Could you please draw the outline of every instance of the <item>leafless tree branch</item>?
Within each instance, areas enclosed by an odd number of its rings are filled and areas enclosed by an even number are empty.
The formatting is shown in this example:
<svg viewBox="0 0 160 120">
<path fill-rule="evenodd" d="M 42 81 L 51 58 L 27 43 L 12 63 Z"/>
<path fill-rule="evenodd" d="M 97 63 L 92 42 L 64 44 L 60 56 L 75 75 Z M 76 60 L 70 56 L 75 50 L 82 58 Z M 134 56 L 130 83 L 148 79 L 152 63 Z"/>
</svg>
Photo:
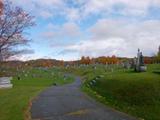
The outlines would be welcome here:
<svg viewBox="0 0 160 120">
<path fill-rule="evenodd" d="M 33 22 L 34 17 L 29 15 L 29 14 L 25 12 L 22 8 L 14 6 L 11 2 L 7 1 L 3 3 L 3 12 L 0 16 L 0 61 L 1 61 L 10 57 L 16 54 L 18 54 L 21 52 L 19 51 L 15 51 L 15 47 L 19 45 L 23 45 L 27 44 L 29 40 L 24 37 L 24 31 L 29 28 L 36 24 L 35 23 L 34 20 Z"/>
</svg>

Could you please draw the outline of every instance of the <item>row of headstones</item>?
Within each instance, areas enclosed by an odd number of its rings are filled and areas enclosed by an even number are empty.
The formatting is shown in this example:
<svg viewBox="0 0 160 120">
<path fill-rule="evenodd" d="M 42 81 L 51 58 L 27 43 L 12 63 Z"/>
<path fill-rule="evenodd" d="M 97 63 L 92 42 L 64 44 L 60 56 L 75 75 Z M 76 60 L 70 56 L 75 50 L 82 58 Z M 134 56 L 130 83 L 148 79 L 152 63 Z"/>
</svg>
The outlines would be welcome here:
<svg viewBox="0 0 160 120">
<path fill-rule="evenodd" d="M 85 65 L 73 66 L 69 66 L 69 64 L 66 68 L 66 69 L 70 67 L 79 68 L 93 67 L 91 68 L 94 70 L 96 70 L 100 65 L 104 70 L 106 72 L 113 72 L 115 68 L 116 69 L 124 68 L 123 64 L 113 64 L 115 65 L 111 64 L 105 64 L 107 65 L 99 64 L 94 64 L 92 65 Z"/>
<path fill-rule="evenodd" d="M 120 64 L 118 64 L 114 65 L 118 68 L 122 68 L 121 67 L 128 69 L 134 68 L 136 70 L 134 71 L 141 72 L 145 72 L 147 69 L 147 67 L 144 63 L 144 58 L 142 52 L 141 53 L 139 48 L 138 50 L 137 57 L 134 58 L 133 61 L 129 61 L 129 60 Z M 107 71 L 109 69 L 110 69 L 112 73 L 113 69 L 114 71 L 113 67 L 110 67 L 113 65 L 107 64 L 106 63 L 105 68 L 109 68 L 108 69 L 104 71 Z M 79 65 L 78 66 L 76 65 L 72 67 L 76 67 L 81 68 L 90 66 L 91 65 L 86 65 L 82 64 L 84 65 Z M 97 66 L 98 65 L 102 65 L 100 64 L 95 64 L 91 66 L 93 67 L 92 68 L 95 70 L 96 70 Z M 66 68 L 68 68 L 71 66 L 67 65 Z"/>
<path fill-rule="evenodd" d="M 39 74 L 33 73 L 31 75 L 32 78 L 40 78 L 44 76 Z M 22 73 L 24 74 L 24 77 L 28 77 L 30 74 L 30 72 L 23 70 L 22 69 Z M 39 67 L 36 69 L 42 70 L 46 72 L 48 72 L 48 68 Z M 20 80 L 21 80 L 21 78 L 18 74 L 17 79 Z M 51 75 L 54 76 L 54 72 L 52 72 Z"/>
<path fill-rule="evenodd" d="M 87 84 L 88 87 L 92 87 L 95 86 L 98 80 L 104 77 L 104 75 L 101 75 L 97 76 L 93 79 Z"/>
<path fill-rule="evenodd" d="M 0 88 L 12 88 L 13 86 L 11 83 L 12 77 L 0 77 Z M 29 73 L 29 72 L 23 70 L 22 73 L 24 73 L 24 77 L 28 77 Z M 32 78 L 41 77 L 42 77 L 42 75 L 32 74 Z M 43 70 L 47 72 L 47 69 L 45 68 L 40 68 L 38 69 Z M 64 75 L 63 78 L 65 81 L 67 79 L 67 75 Z M 21 80 L 21 77 L 19 76 L 17 76 L 17 80 Z M 56 74 L 53 72 L 50 74 L 53 76 Z M 59 76 L 61 73 L 58 73 Z M 56 85 L 56 84 L 57 83 L 53 84 Z"/>
<path fill-rule="evenodd" d="M 30 75 L 33 77 L 31 78 L 41 78 L 42 76 L 43 75 L 35 74 Z M 63 80 L 66 81 L 68 76 L 69 75 L 63 75 Z M 25 73 L 25 71 L 21 71 L 26 74 L 24 74 L 24 77 L 28 77 L 29 72 L 27 73 L 28 72 Z M 17 76 L 17 80 L 21 80 L 23 79 L 19 76 Z M 55 76 L 55 73 L 53 72 L 52 71 L 51 76 Z M 54 87 L 55 86 L 59 85 L 57 83 L 53 83 Z M 47 73 L 47 69 L 39 68 L 41 70 L 45 70 Z M 59 76 L 62 75 L 60 72 L 57 73 Z"/>
</svg>

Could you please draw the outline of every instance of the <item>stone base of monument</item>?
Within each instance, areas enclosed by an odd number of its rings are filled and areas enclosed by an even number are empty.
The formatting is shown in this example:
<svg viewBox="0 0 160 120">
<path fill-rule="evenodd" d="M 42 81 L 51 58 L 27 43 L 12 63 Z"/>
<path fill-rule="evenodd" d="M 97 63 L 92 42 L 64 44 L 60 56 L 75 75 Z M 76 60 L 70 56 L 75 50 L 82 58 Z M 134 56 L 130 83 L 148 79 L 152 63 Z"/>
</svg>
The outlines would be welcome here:
<svg viewBox="0 0 160 120">
<path fill-rule="evenodd" d="M 147 70 L 147 66 L 140 66 L 140 72 L 146 72 Z"/>
<path fill-rule="evenodd" d="M 138 65 L 135 69 L 136 72 L 146 72 L 147 70 L 147 66 L 146 66 L 142 65 L 144 66 L 139 66 L 138 68 Z"/>
<path fill-rule="evenodd" d="M 14 86 L 11 84 L 3 84 L 5 85 L 0 85 L 0 89 L 7 88 L 12 88 Z"/>
<path fill-rule="evenodd" d="M 0 77 L 0 89 L 3 88 L 12 88 L 13 86 L 11 83 L 12 77 Z"/>
</svg>

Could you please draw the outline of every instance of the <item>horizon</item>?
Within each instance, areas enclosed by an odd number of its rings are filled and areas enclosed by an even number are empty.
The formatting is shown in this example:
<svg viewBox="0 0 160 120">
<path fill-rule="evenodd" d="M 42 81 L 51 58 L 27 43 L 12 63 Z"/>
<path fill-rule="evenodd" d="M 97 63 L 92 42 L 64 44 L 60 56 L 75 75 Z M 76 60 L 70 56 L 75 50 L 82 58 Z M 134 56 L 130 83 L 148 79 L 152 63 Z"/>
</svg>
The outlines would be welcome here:
<svg viewBox="0 0 160 120">
<path fill-rule="evenodd" d="M 36 26 L 26 31 L 28 33 L 24 35 L 28 38 L 32 40 L 29 47 L 24 47 L 30 49 L 32 54 L 17 56 L 11 59 L 16 59 L 25 61 L 28 60 L 45 58 L 61 60 L 67 61 L 80 59 L 82 55 L 83 56 L 95 57 L 102 56 L 110 56 L 114 55 L 118 57 L 122 56 L 127 57 L 135 57 L 137 54 L 137 49 L 140 48 L 144 56 L 152 56 L 157 53 L 160 42 L 160 14 L 159 16 L 160 8 L 160 0 L 142 0 L 140 1 L 136 0 L 133 2 L 129 2 L 129 0 L 114 0 L 116 1 L 104 0 L 100 1 L 96 0 L 87 0 L 89 1 L 81 0 L 76 1 L 72 0 L 49 0 L 45 1 L 41 0 L 25 0 L 21 1 L 17 0 L 10 0 L 14 5 L 22 7 L 26 11 L 35 17 Z"/>
<path fill-rule="evenodd" d="M 85 56 L 81 56 L 80 58 L 73 60 L 66 60 L 51 58 L 43 58 L 31 59 L 27 60 L 13 59 L 9 59 L 5 61 L 2 62 L 15 62 L 13 61 L 22 62 L 36 61 L 39 60 L 51 60 L 55 61 L 53 60 L 57 61 L 61 62 L 59 61 L 68 62 L 72 62 L 79 61 L 83 58 L 81 57 L 89 57 L 91 59 L 96 59 L 102 57 L 109 58 L 107 57 L 111 58 L 115 55 L 111 56 L 101 56 L 93 57 Z M 138 57 L 136 56 L 132 57 L 118 56 L 120 57 L 114 56 L 119 59 L 121 58 L 124 59 L 133 59 Z M 155 58 L 155 56 L 142 56 L 145 58 Z"/>
</svg>

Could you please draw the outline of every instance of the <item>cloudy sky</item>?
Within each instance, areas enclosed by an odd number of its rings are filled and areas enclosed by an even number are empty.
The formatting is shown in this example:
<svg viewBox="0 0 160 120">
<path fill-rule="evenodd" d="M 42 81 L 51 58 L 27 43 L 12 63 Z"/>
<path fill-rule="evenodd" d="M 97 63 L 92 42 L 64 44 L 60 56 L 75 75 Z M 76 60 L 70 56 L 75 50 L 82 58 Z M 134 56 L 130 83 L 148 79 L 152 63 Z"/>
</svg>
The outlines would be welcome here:
<svg viewBox="0 0 160 120">
<path fill-rule="evenodd" d="M 37 25 L 33 28 L 27 31 L 29 34 L 26 36 L 33 40 L 32 41 L 29 48 L 34 50 L 34 54 L 27 55 L 21 56 L 22 61 L 23 60 L 41 58 L 51 58 L 69 60 L 74 60 L 80 58 L 80 56 L 89 56 L 93 57 L 102 56 L 112 56 L 110 55 L 123 56 L 133 57 L 136 55 L 138 47 L 142 50 L 144 55 L 154 55 L 157 51 L 158 47 L 160 44 L 160 0 L 10 0 L 15 4 L 22 7 L 31 14 L 35 16 L 35 20 Z"/>
</svg>

